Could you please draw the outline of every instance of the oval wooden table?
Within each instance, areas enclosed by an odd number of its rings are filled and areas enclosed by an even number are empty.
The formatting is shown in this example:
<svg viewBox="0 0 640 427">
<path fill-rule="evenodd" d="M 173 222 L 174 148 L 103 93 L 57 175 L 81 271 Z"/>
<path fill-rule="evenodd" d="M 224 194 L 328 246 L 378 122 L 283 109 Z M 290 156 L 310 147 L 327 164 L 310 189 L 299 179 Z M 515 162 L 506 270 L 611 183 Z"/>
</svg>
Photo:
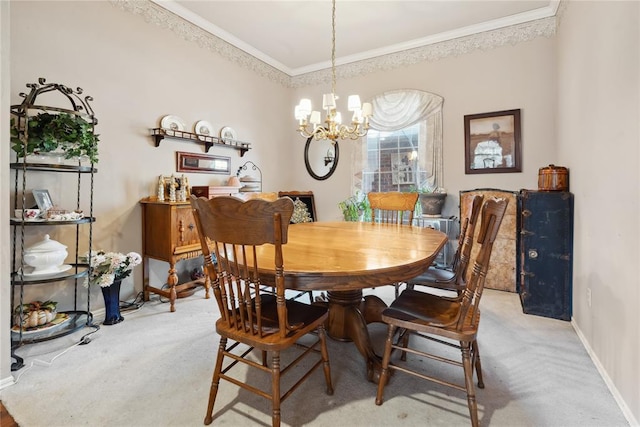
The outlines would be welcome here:
<svg viewBox="0 0 640 427">
<path fill-rule="evenodd" d="M 313 222 L 289 225 L 288 242 L 283 247 L 286 288 L 301 290 L 327 291 L 329 311 L 327 333 L 334 339 L 354 342 L 367 364 L 367 379 L 377 382 L 382 359 L 374 352 L 367 329 L 367 324 L 381 321 L 380 313 L 386 308 L 386 304 L 377 296 L 369 295 L 363 299 L 362 289 L 391 284 L 408 280 L 422 273 L 428 268 L 447 241 L 447 236 L 442 232 L 424 227 L 364 222 Z M 268 245 L 259 248 L 257 255 L 259 263 L 263 267 L 273 265 L 274 254 L 273 247 Z M 260 270 L 262 280 L 267 284 L 273 283 L 274 270 Z"/>
</svg>

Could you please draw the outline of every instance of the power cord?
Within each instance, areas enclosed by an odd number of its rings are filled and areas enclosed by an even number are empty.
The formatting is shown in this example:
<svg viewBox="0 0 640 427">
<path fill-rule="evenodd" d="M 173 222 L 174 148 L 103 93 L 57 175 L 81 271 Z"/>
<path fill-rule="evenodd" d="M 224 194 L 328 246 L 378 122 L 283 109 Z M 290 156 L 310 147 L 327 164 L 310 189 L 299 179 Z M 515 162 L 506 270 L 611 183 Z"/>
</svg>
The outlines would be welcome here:
<svg viewBox="0 0 640 427">
<path fill-rule="evenodd" d="M 37 364 L 46 367 L 50 367 L 57 358 L 63 355 L 69 351 L 73 348 L 80 345 L 85 345 L 91 342 L 91 335 L 97 332 L 100 327 L 95 326 L 97 329 L 82 336 L 78 342 L 70 346 L 58 354 L 53 357 L 50 361 L 46 361 L 38 359 L 34 359 L 28 366 L 22 369 L 19 375 L 15 378 L 14 383 L 18 383 L 20 379 L 23 375 Z"/>
<path fill-rule="evenodd" d="M 144 305 L 143 292 L 139 292 L 134 300 L 130 302 L 124 301 L 120 301 L 120 303 L 119 307 L 120 311 L 134 311 L 139 309 Z"/>
</svg>

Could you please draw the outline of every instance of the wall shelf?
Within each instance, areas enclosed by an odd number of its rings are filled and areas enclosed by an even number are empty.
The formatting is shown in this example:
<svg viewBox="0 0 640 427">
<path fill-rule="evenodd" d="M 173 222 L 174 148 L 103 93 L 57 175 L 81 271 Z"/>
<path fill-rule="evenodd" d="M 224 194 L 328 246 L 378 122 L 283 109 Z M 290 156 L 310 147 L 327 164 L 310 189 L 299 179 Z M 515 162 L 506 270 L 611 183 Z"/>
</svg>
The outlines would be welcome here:
<svg viewBox="0 0 640 427">
<path fill-rule="evenodd" d="M 205 146 L 205 152 L 208 152 L 212 146 L 217 146 L 231 148 L 239 150 L 241 158 L 251 148 L 251 144 L 246 142 L 225 138 L 203 135 L 190 132 L 160 128 L 153 128 L 151 131 L 151 135 L 155 141 L 155 145 L 157 148 L 165 137 L 191 141 Z"/>
</svg>

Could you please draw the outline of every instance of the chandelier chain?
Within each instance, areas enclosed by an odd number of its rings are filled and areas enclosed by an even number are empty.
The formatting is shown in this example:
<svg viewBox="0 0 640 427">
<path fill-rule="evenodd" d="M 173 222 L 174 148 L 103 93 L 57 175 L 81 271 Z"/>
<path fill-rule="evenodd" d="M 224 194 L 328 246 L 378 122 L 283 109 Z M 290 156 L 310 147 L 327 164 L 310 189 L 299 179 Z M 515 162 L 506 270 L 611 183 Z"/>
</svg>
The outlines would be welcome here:
<svg viewBox="0 0 640 427">
<path fill-rule="evenodd" d="M 366 135 L 369 128 L 369 119 L 372 114 L 372 107 L 370 103 L 361 104 L 359 95 L 350 95 L 348 99 L 348 110 L 353 113 L 351 124 L 342 124 L 342 114 L 336 110 L 336 102 L 338 98 L 336 91 L 336 0 L 332 0 L 332 32 L 331 69 L 332 77 L 331 86 L 332 92 L 328 94 L 323 94 L 323 107 L 326 111 L 326 117 L 322 125 L 320 112 L 312 109 L 311 100 L 304 98 L 300 100 L 300 104 L 295 107 L 294 115 L 298 123 L 298 132 L 307 139 L 313 137 L 318 140 L 327 139 L 332 140 L 335 144 L 340 139 L 357 139 Z"/>
<path fill-rule="evenodd" d="M 335 61 L 336 39 L 336 0 L 332 0 L 332 52 L 331 56 L 332 72 L 332 93 L 336 93 L 335 87 L 336 85 L 336 70 Z"/>
</svg>

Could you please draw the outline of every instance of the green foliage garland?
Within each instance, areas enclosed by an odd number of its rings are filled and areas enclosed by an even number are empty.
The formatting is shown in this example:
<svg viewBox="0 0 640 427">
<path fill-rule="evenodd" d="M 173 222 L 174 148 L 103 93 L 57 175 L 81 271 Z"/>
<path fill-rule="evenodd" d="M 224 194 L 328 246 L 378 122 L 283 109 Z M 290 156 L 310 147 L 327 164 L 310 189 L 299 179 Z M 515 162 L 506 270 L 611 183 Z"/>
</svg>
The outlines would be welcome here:
<svg viewBox="0 0 640 427">
<path fill-rule="evenodd" d="M 11 138 L 12 148 L 20 158 L 24 155 L 47 153 L 60 149 L 67 159 L 85 156 L 93 163 L 98 163 L 98 135 L 94 134 L 92 124 L 88 122 L 78 115 L 63 113 L 57 114 L 42 113 L 28 118 L 26 147 L 13 118 L 11 122 Z"/>
</svg>

